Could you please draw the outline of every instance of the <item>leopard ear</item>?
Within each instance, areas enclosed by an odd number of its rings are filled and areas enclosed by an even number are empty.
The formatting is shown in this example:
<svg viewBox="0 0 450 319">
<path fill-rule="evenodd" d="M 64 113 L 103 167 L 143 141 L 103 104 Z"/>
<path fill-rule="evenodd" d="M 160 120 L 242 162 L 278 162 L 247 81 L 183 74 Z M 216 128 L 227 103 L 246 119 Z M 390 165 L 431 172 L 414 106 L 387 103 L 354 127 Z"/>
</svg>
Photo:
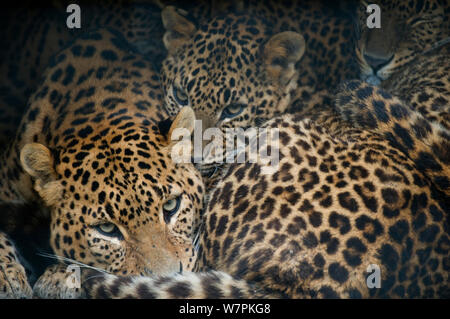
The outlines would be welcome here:
<svg viewBox="0 0 450 319">
<path fill-rule="evenodd" d="M 295 65 L 301 58 L 305 51 L 305 41 L 303 36 L 297 32 L 287 31 L 276 34 L 270 38 L 264 46 L 263 55 L 264 63 L 269 77 L 278 82 L 282 86 L 287 85 L 293 78 L 296 74 Z"/>
<path fill-rule="evenodd" d="M 187 42 L 196 31 L 195 25 L 185 17 L 188 14 L 183 10 L 177 8 L 173 6 L 166 6 L 162 11 L 162 20 L 164 27 L 166 31 L 163 37 L 163 42 L 170 55 L 172 55 Z"/>
<path fill-rule="evenodd" d="M 36 143 L 29 143 L 23 147 L 20 153 L 20 160 L 23 168 L 35 181 L 35 189 L 48 205 L 52 205 L 61 199 L 62 191 L 62 187 L 59 181 L 57 181 L 57 175 L 55 170 L 53 157 L 50 150 L 42 144 Z"/>
<path fill-rule="evenodd" d="M 53 165 L 53 157 L 49 149 L 43 145 L 38 143 L 29 143 L 24 146 L 21 151 L 20 156 L 21 163 L 24 170 L 30 175 L 38 181 L 44 184 L 53 180 L 56 174 Z"/>
</svg>

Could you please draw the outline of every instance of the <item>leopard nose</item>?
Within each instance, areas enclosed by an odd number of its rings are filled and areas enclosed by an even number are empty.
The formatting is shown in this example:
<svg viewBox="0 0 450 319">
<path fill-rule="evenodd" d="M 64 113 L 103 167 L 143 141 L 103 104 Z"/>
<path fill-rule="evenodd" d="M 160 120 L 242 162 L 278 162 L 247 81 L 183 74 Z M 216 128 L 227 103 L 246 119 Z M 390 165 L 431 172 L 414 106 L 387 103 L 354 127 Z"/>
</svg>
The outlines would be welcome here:
<svg viewBox="0 0 450 319">
<path fill-rule="evenodd" d="M 364 56 L 365 61 L 366 61 L 373 70 L 375 70 L 375 71 L 380 69 L 391 62 L 393 58 L 393 54 L 389 57 L 381 57 L 383 58 L 378 57 L 374 57 L 365 53 Z"/>
</svg>

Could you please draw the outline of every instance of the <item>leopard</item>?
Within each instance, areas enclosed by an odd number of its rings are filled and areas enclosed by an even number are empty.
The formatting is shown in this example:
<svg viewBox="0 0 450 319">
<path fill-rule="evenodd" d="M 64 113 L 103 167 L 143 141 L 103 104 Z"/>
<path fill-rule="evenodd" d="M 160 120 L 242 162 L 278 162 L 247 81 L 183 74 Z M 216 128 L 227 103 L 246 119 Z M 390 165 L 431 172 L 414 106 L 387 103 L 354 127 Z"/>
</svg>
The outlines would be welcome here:
<svg viewBox="0 0 450 319">
<path fill-rule="evenodd" d="M 431 1 L 382 1 L 378 2 L 381 12 L 381 28 L 367 28 L 365 20 L 367 16 L 366 9 L 367 3 L 362 0 L 357 13 L 356 32 L 358 39 L 355 51 L 360 68 L 360 78 L 381 86 L 385 90 L 403 100 L 409 105 L 417 110 L 428 119 L 439 123 L 449 130 L 450 126 L 450 109 L 448 105 L 450 98 L 449 56 L 450 26 L 447 21 L 449 5 L 444 1 L 435 0 Z"/>
<path fill-rule="evenodd" d="M 97 298 L 389 298 L 449 298 L 450 263 L 449 194 L 432 177 L 438 164 L 445 173 L 449 170 L 448 155 L 450 136 L 445 128 L 430 121 L 396 97 L 378 87 L 359 80 L 352 80 L 341 85 L 331 113 L 325 107 L 315 121 L 298 114 L 287 114 L 276 117 L 261 126 L 279 130 L 279 145 L 266 143 L 262 147 L 278 148 L 280 161 L 273 171 L 267 163 L 250 162 L 230 164 L 224 177 L 215 188 L 206 208 L 196 264 L 193 271 L 161 276 L 117 276 L 82 268 L 82 288 L 78 297 Z M 340 115 L 345 128 L 334 120 Z M 373 279 L 378 268 L 379 286 Z"/>
<path fill-rule="evenodd" d="M 42 82 L 30 99 L 28 109 L 21 122 L 15 140 L 2 156 L 0 167 L 0 202 L 18 205 L 35 203 L 48 212 L 49 243 L 52 250 L 46 254 L 57 261 L 37 280 L 32 293 L 39 298 L 54 296 L 55 287 L 45 283 L 56 283 L 58 279 L 44 274 L 65 272 L 70 264 L 97 269 L 116 274 L 163 274 L 192 269 L 195 258 L 199 216 L 203 210 L 203 183 L 199 173 L 190 162 L 179 162 L 172 158 L 172 151 L 177 144 L 170 137 L 173 131 L 179 129 L 192 131 L 195 123 L 195 113 L 187 107 L 174 117 L 168 116 L 163 107 L 159 76 L 150 59 L 137 51 L 119 30 L 108 28 L 87 31 L 53 58 L 44 73 Z M 30 296 L 30 289 L 25 280 L 17 283 L 15 273 L 23 274 L 20 264 L 6 259 L 6 267 L 13 266 L 2 278 L 0 286 L 15 286 L 6 291 L 7 297 Z M 7 255 L 11 249 L 9 245 L 0 247 L 0 256 Z"/>
</svg>

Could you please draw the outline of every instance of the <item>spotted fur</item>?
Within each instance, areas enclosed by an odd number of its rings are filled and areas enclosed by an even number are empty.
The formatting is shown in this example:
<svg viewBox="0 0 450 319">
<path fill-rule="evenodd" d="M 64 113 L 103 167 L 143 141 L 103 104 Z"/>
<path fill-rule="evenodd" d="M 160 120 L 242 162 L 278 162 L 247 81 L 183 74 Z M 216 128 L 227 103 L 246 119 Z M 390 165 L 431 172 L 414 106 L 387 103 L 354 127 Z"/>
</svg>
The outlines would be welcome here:
<svg viewBox="0 0 450 319">
<path fill-rule="evenodd" d="M 25 270 L 20 261 L 17 250 L 14 245 L 5 233 L 0 232 L 0 299 L 7 298 L 30 298 L 32 295 L 32 290 L 28 282 Z"/>
<path fill-rule="evenodd" d="M 295 31 L 300 33 L 304 36 L 306 45 L 305 55 L 298 64 L 299 74 L 297 82 L 299 87 L 311 87 L 318 90 L 334 88 L 343 81 L 357 77 L 358 71 L 357 63 L 354 54 L 354 40 L 351 15 L 344 8 L 344 3 L 312 0 L 275 1 L 269 0 L 260 1 L 254 0 L 242 0 L 237 2 L 235 11 L 244 12 L 250 15 L 262 16 L 266 18 L 271 28 L 279 32 L 286 31 Z"/>
<path fill-rule="evenodd" d="M 402 100 L 408 105 L 422 114 L 426 119 L 440 124 L 447 129 L 450 129 L 450 43 L 447 44 L 428 53 L 418 57 L 413 62 L 398 70 L 389 78 L 381 83 L 382 88 Z"/>
<path fill-rule="evenodd" d="M 43 72 L 52 57 L 82 33 L 92 28 L 111 27 L 122 30 L 128 41 L 132 44 L 143 54 L 153 57 L 153 62 L 159 67 L 165 52 L 161 39 L 163 30 L 160 15 L 160 9 L 152 3 L 134 4 L 129 1 L 117 1 L 113 3 L 109 1 L 98 0 L 86 2 L 78 2 L 82 11 L 82 29 L 69 29 L 66 25 L 67 16 L 66 7 L 61 1 L 55 1 L 50 4 L 30 7 L 4 8 L 0 14 L 0 58 L 2 62 L 0 66 L 0 106 L 2 110 L 0 117 L 0 147 L 2 151 L 14 137 L 23 115 L 26 111 L 27 103 L 30 96 L 37 88 Z"/>
<path fill-rule="evenodd" d="M 429 121 L 420 114 L 402 103 L 399 99 L 380 89 L 358 81 L 354 81 L 346 84 L 338 96 L 337 107 L 352 124 L 359 127 L 374 130 L 382 135 L 393 145 L 414 161 L 416 167 L 430 177 L 436 186 L 450 196 L 450 131 L 435 123 Z"/>
</svg>

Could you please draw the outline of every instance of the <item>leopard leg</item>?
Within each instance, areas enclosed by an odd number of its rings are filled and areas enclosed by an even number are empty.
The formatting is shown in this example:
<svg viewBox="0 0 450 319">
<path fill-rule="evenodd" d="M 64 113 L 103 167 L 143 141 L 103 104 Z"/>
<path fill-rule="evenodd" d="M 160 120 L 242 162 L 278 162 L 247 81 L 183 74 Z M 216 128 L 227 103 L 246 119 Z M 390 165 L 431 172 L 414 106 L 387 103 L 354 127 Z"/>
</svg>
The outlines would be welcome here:
<svg viewBox="0 0 450 319">
<path fill-rule="evenodd" d="M 25 270 L 19 259 L 18 254 L 14 245 L 5 234 L 0 232 L 0 298 L 12 298 L 16 299 L 21 298 L 32 298 L 32 290 L 29 284 Z"/>
<path fill-rule="evenodd" d="M 80 274 L 79 269 L 75 266 L 70 266 L 63 264 L 56 264 L 48 267 L 44 273 L 38 279 L 33 288 L 33 294 L 35 298 L 44 299 L 78 299 L 83 297 L 79 284 L 80 280 Z"/>
</svg>

